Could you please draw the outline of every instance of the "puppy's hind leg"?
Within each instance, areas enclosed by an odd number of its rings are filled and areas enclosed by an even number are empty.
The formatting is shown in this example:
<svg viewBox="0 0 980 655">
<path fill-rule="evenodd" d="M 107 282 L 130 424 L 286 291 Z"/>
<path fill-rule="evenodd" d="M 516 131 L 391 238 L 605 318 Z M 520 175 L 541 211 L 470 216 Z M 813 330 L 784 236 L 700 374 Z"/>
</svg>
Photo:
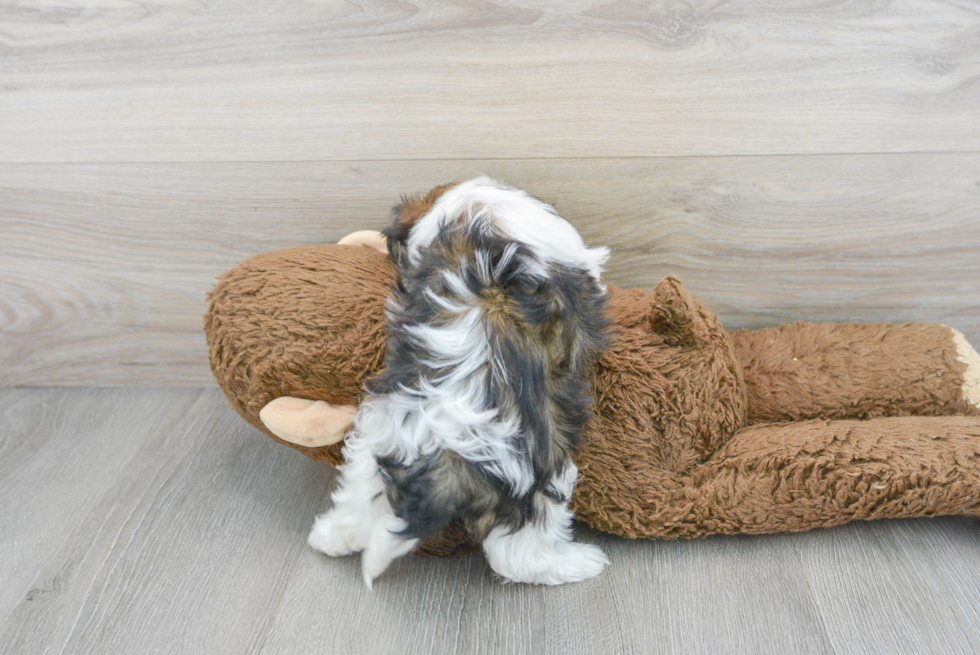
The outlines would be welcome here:
<svg viewBox="0 0 980 655">
<path fill-rule="evenodd" d="M 384 503 L 388 514 L 376 522 L 362 558 L 362 573 L 366 585 L 371 589 L 373 580 L 385 570 L 393 560 L 413 550 L 422 540 L 443 530 L 458 513 L 463 499 L 467 496 L 469 467 L 451 452 L 443 451 L 434 456 L 421 458 L 409 464 L 404 464 L 393 458 L 382 458 L 381 463 L 391 504 Z"/>
<path fill-rule="evenodd" d="M 334 505 L 329 511 L 317 517 L 308 538 L 308 544 L 316 550 L 331 556 L 342 556 L 363 550 L 367 546 L 376 523 L 385 516 L 390 514 L 390 508 L 384 493 L 384 484 L 367 439 L 356 431 L 349 438 L 344 450 L 347 463 L 340 467 L 340 482 L 332 497 Z"/>
<path fill-rule="evenodd" d="M 535 498 L 536 517 L 514 532 L 503 526 L 495 527 L 483 542 L 483 548 L 491 568 L 507 581 L 554 585 L 585 580 L 597 576 L 609 563 L 608 558 L 597 546 L 572 542 L 571 525 L 573 515 L 568 506 L 578 470 L 570 461 L 564 473 L 554 479 L 551 485 L 553 494 L 538 492 Z M 560 502 L 549 496 L 558 496 Z"/>
</svg>

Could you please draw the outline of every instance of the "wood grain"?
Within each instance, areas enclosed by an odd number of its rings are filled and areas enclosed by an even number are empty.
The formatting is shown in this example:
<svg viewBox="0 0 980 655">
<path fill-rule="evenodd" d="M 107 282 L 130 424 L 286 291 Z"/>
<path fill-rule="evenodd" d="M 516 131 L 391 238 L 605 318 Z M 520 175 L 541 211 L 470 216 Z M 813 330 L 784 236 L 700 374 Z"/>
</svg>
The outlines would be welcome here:
<svg viewBox="0 0 980 655">
<path fill-rule="evenodd" d="M 613 248 L 607 279 L 622 286 L 650 286 L 674 272 L 733 328 L 796 320 L 921 320 L 947 323 L 980 340 L 980 7 L 958 0 L 757 3 L 750 0 L 585 0 L 560 3 L 466 0 L 286 0 L 274 2 L 0 3 L 0 385 L 212 385 L 201 326 L 206 292 L 221 271 L 258 252 L 335 241 L 350 230 L 382 227 L 398 195 L 487 171 L 555 203 L 591 242 Z M 246 427 L 216 389 L 123 389 L 0 389 L 0 655 L 28 653 L 635 653 L 972 653 L 980 651 L 980 559 L 975 520 L 950 518 L 856 524 L 802 534 L 670 542 L 629 541 L 579 528 L 580 539 L 602 545 L 614 563 L 598 580 L 552 589 L 500 585 L 479 554 L 450 561 L 405 557 L 367 593 L 359 579 L 357 558 L 327 559 L 305 547 L 305 531 L 325 500 L 333 473 Z"/>
<path fill-rule="evenodd" d="M 249 256 L 269 250 L 335 241 L 351 230 L 383 227 L 400 193 L 424 190 L 440 182 L 488 172 L 554 202 L 591 243 L 609 245 L 613 252 L 606 279 L 622 286 L 651 287 L 667 273 L 675 273 L 731 327 L 771 325 L 792 320 L 861 320 L 946 322 L 978 344 L 980 337 L 980 154 L 842 156 L 334 163 L 0 165 L 0 281 L 0 383 L 8 385 L 211 385 L 201 324 L 206 294 L 220 272 Z"/>
<path fill-rule="evenodd" d="M 980 649 L 980 599 L 974 582 L 980 574 L 976 519 L 951 518 L 861 523 L 791 535 L 719 537 L 669 542 L 619 539 L 577 526 L 578 539 L 602 545 L 613 564 L 596 580 L 555 588 L 499 584 L 479 553 L 449 561 L 407 557 L 397 561 L 367 592 L 360 579 L 358 558 L 327 558 L 305 547 L 305 534 L 315 514 L 329 506 L 330 469 L 275 443 L 240 421 L 218 390 L 61 389 L 0 389 L 0 568 L 0 655 L 47 653 L 126 655 L 133 653 L 335 654 L 356 653 L 487 653 L 542 654 L 625 653 L 732 654 L 973 653 Z"/>
<path fill-rule="evenodd" d="M 331 561 L 311 552 L 303 555 L 299 567 L 309 575 L 294 575 L 262 653 L 299 653 L 319 649 L 332 653 L 513 653 L 519 655 L 581 653 L 826 653 L 832 650 L 817 607 L 806 586 L 796 550 L 784 539 L 723 538 L 676 542 L 629 541 L 578 527 L 578 539 L 600 544 L 613 561 L 611 566 L 596 580 L 557 588 L 500 584 L 479 554 L 447 562 L 417 558 L 400 559 L 376 584 L 373 594 L 363 590 L 357 557 Z M 343 597 L 346 609 L 343 625 L 318 619 L 323 615 L 322 599 Z"/>
<path fill-rule="evenodd" d="M 106 389 L 78 389 L 47 393 L 20 388 L 0 393 L 0 512 L 0 616 L 5 616 L 16 604 L 53 590 L 36 588 L 31 585 L 50 558 L 71 541 L 72 532 L 99 503 L 132 458 L 138 454 L 150 432 L 171 430 L 199 394 L 197 390 L 141 390 L 123 394 Z"/>
<path fill-rule="evenodd" d="M 702 0 L 643 3 L 633 0 L 587 0 L 572 3 L 354 0 L 215 3 L 196 1 L 154 3 L 6 4 L 0 12 L 0 162 L 357 160 L 971 151 L 980 150 L 980 12 L 975 3 L 943 0 L 828 3 L 808 0 L 761 4 L 750 0 Z"/>
<path fill-rule="evenodd" d="M 286 448 L 269 448 L 268 439 L 243 424 L 217 390 L 197 391 L 193 403 L 184 407 L 179 420 L 154 426 L 126 420 L 117 412 L 108 440 L 87 424 L 75 437 L 90 450 L 110 457 L 114 441 L 124 438 L 136 439 L 141 448 L 124 468 L 106 471 L 102 480 L 97 466 L 61 487 L 61 498 L 71 501 L 73 493 L 91 495 L 108 481 L 113 482 L 92 507 L 80 507 L 81 516 L 58 535 L 58 551 L 39 562 L 33 580 L 18 587 L 20 600 L 0 625 L 0 653 L 193 653 L 245 653 L 260 643 L 302 548 L 311 516 L 326 492 L 325 470 Z M 154 400 L 131 390 L 113 390 L 112 397 L 119 406 L 135 405 L 147 414 L 169 411 L 176 391 L 156 391 Z M 52 403 L 62 401 L 66 415 L 80 422 L 90 415 L 78 392 L 33 390 Z M 11 497 L 26 502 L 34 490 L 22 482 Z M 32 560 L 37 555 L 23 546 L 13 544 L 16 555 Z M 50 507 L 34 508 L 47 519 Z"/>
<path fill-rule="evenodd" d="M 799 551 L 807 585 L 816 602 L 835 651 L 873 654 L 887 652 L 971 654 L 980 651 L 980 636 L 974 628 L 980 624 L 980 592 L 972 582 L 980 578 L 980 551 L 977 547 L 977 520 L 937 521 L 927 520 L 861 523 L 830 531 L 820 540 L 808 539 L 809 534 L 791 537 Z M 905 617 L 895 623 L 882 617 Z"/>
</svg>

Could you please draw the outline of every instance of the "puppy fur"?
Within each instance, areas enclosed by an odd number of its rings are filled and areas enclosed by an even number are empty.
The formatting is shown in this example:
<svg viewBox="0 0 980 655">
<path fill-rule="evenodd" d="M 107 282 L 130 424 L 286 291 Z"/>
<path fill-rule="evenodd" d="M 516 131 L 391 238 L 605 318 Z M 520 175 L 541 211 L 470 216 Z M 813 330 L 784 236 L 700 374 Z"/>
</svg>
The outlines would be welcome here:
<svg viewBox="0 0 980 655">
<path fill-rule="evenodd" d="M 609 252 L 586 247 L 578 233 L 547 204 L 513 188 L 484 177 L 436 188 L 423 197 L 405 199 L 385 234 L 398 274 L 388 305 L 389 343 L 385 371 L 367 384 L 368 399 L 363 402 L 345 446 L 346 460 L 332 510 L 316 520 L 308 542 L 331 556 L 363 550 L 362 571 L 367 586 L 398 556 L 458 518 L 482 545 L 492 568 L 506 580 L 555 585 L 596 576 L 609 561 L 597 547 L 572 542 L 569 503 L 578 472 L 570 456 L 580 445 L 591 402 L 587 374 L 596 353 L 607 345 L 601 266 Z"/>
</svg>

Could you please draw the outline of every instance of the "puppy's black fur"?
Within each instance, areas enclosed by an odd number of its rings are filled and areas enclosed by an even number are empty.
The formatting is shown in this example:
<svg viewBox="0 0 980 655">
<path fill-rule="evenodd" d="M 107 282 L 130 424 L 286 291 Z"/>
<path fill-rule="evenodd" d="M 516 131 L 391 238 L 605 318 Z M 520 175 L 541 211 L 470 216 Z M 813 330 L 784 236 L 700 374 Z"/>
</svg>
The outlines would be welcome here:
<svg viewBox="0 0 980 655">
<path fill-rule="evenodd" d="M 407 523 L 402 536 L 421 539 L 439 532 L 458 516 L 478 541 L 497 525 L 516 530 L 539 517 L 544 497 L 559 503 L 567 502 L 554 483 L 571 461 L 570 454 L 581 445 L 584 427 L 590 416 L 591 392 L 587 377 L 596 353 L 608 345 L 604 291 L 587 271 L 557 264 L 538 262 L 529 248 L 502 237 L 481 225 L 445 224 L 433 244 L 421 250 L 415 263 L 408 261 L 406 242 L 411 226 L 397 218 L 385 234 L 398 273 L 392 292 L 397 310 L 389 312 L 386 370 L 367 384 L 372 395 L 394 394 L 406 389 L 418 390 L 420 380 L 436 382 L 452 371 L 427 364 L 435 359 L 420 342 L 405 331 L 411 325 L 449 325 L 458 317 L 433 300 L 430 294 L 455 302 L 463 302 L 444 279 L 445 270 L 458 275 L 481 306 L 481 321 L 491 350 L 489 369 L 500 367 L 496 375 L 487 369 L 483 408 L 498 410 L 498 416 L 517 416 L 519 429 L 511 438 L 514 455 L 533 471 L 534 484 L 527 493 L 517 493 L 514 480 L 504 479 L 479 462 L 467 461 L 448 449 L 406 464 L 392 457 L 378 460 L 393 512 Z M 489 261 L 490 283 L 479 275 L 474 263 L 480 256 Z M 517 249 L 511 258 L 504 257 L 508 247 Z M 534 268 L 547 271 L 543 277 L 532 273 Z"/>
</svg>

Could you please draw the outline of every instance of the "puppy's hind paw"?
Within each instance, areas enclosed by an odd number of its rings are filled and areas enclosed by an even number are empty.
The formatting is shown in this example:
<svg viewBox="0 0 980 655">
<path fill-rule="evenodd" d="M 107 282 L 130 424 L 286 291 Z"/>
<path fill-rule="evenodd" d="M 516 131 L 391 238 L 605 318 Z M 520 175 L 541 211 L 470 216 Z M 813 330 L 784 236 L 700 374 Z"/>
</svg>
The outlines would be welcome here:
<svg viewBox="0 0 980 655">
<path fill-rule="evenodd" d="M 316 518 L 308 538 L 308 545 L 314 549 L 327 555 L 335 557 L 345 556 L 363 550 L 366 545 L 366 536 L 361 526 L 341 526 L 331 511 Z"/>
<path fill-rule="evenodd" d="M 527 552 L 516 551 L 500 552 L 492 549 L 487 552 L 489 562 L 494 571 L 508 582 L 520 582 L 533 584 L 558 585 L 590 579 L 600 574 L 609 563 L 607 556 L 596 546 L 582 543 L 564 542 L 548 548 Z"/>
<path fill-rule="evenodd" d="M 390 565 L 393 560 L 410 552 L 417 546 L 420 540 L 413 538 L 407 538 L 400 535 L 407 525 L 403 520 L 396 517 L 392 516 L 380 521 L 375 525 L 367 546 L 362 556 L 362 579 L 369 590 L 373 589 L 373 580 L 377 577 Z"/>
<path fill-rule="evenodd" d="M 609 559 L 599 547 L 589 544 L 571 542 L 562 544 L 556 547 L 556 565 L 553 572 L 558 582 L 549 582 L 545 584 L 558 584 L 582 581 L 598 576 L 610 563 Z"/>
</svg>

